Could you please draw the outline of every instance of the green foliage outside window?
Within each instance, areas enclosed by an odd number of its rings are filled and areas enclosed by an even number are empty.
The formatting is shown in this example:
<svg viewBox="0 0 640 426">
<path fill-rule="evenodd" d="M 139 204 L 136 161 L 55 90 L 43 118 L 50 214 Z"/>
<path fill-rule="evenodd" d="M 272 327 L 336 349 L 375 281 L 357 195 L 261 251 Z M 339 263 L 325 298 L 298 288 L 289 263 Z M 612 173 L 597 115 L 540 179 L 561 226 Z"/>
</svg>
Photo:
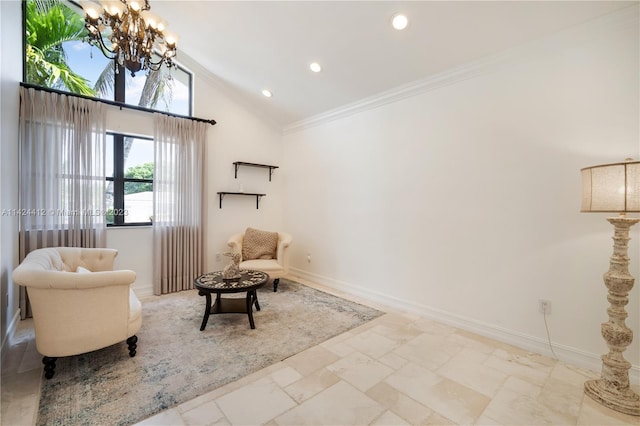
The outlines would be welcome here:
<svg viewBox="0 0 640 426">
<path fill-rule="evenodd" d="M 154 162 L 149 162 L 128 168 L 125 174 L 125 178 L 148 179 L 153 179 L 154 171 Z M 125 190 L 125 195 L 142 192 L 153 191 L 153 183 L 149 182 L 129 182 Z"/>
</svg>

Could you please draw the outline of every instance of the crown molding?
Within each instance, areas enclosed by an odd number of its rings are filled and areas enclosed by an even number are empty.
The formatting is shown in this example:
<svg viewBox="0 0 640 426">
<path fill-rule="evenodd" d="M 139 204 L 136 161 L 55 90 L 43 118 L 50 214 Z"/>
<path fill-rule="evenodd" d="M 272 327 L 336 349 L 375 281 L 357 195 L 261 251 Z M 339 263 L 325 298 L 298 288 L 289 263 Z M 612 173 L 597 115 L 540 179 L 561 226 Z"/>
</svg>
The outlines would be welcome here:
<svg viewBox="0 0 640 426">
<path fill-rule="evenodd" d="M 290 134 L 392 103 L 483 75 L 495 72 L 505 68 L 534 60 L 590 40 L 599 38 L 616 31 L 633 30 L 637 31 L 640 20 L 640 5 L 636 4 L 588 21 L 534 41 L 517 46 L 496 54 L 459 66 L 360 100 L 290 124 L 283 128 L 283 134 Z"/>
</svg>

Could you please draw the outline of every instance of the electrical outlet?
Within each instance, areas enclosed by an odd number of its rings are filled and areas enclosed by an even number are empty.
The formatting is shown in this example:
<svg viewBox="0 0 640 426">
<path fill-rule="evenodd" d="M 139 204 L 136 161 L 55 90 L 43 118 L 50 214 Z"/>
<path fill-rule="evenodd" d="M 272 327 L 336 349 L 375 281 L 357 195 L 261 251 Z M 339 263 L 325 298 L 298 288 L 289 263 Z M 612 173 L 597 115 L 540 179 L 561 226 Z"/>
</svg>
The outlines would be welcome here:
<svg viewBox="0 0 640 426">
<path fill-rule="evenodd" d="M 543 314 L 551 314 L 551 302 L 548 300 L 539 299 L 539 312 Z"/>
<path fill-rule="evenodd" d="M 307 262 L 310 263 L 311 263 L 311 255 L 309 252 L 307 255 Z"/>
<path fill-rule="evenodd" d="M 216 261 L 219 262 L 221 261 L 221 253 L 216 253 Z"/>
</svg>

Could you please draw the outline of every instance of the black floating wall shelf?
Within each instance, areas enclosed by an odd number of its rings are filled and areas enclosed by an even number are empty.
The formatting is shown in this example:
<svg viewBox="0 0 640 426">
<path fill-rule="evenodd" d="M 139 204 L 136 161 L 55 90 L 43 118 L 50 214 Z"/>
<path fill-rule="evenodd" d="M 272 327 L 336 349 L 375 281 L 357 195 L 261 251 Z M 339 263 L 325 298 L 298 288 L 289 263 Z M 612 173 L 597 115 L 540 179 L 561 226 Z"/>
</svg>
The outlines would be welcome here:
<svg viewBox="0 0 640 426">
<path fill-rule="evenodd" d="M 235 170 L 235 177 L 237 180 L 238 168 L 241 166 L 257 167 L 262 168 L 268 168 L 269 170 L 269 181 L 271 181 L 273 170 L 279 168 L 279 166 L 260 164 L 245 162 L 234 162 Z"/>
<path fill-rule="evenodd" d="M 259 204 L 260 198 L 266 195 L 266 194 L 255 193 L 235 192 L 216 192 L 219 196 L 219 207 L 221 210 L 222 206 L 222 201 L 225 195 L 236 195 L 255 196 L 256 198 L 256 209 L 259 209 Z"/>
</svg>

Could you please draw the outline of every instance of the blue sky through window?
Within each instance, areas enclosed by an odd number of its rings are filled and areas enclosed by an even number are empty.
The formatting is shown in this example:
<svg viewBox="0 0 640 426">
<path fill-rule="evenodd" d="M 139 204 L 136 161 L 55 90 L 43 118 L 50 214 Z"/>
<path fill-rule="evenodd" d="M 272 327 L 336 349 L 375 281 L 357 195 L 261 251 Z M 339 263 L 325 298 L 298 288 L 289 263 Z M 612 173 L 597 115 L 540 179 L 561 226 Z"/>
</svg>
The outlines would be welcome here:
<svg viewBox="0 0 640 426">
<path fill-rule="evenodd" d="M 72 70 L 89 81 L 89 86 L 93 88 L 102 71 L 110 64 L 110 60 L 105 57 L 99 49 L 85 42 L 75 41 L 63 43 L 63 47 L 67 55 L 67 62 Z M 184 115 L 190 115 L 190 103 L 189 74 L 180 68 L 169 71 L 165 69 L 161 72 L 169 72 L 172 77 L 171 101 L 168 106 L 162 101 L 154 108 Z M 127 104 L 138 105 L 147 74 L 142 71 L 132 78 L 127 71 L 125 100 Z M 99 98 L 114 100 L 113 90 L 106 93 L 99 94 Z"/>
<path fill-rule="evenodd" d="M 63 43 L 63 48 L 67 56 L 67 63 L 72 70 L 89 81 L 89 87 L 94 88 L 96 82 L 101 73 L 111 62 L 101 53 L 99 49 L 85 42 L 77 41 Z M 113 89 L 109 93 L 99 94 L 100 98 L 114 100 Z"/>
</svg>

